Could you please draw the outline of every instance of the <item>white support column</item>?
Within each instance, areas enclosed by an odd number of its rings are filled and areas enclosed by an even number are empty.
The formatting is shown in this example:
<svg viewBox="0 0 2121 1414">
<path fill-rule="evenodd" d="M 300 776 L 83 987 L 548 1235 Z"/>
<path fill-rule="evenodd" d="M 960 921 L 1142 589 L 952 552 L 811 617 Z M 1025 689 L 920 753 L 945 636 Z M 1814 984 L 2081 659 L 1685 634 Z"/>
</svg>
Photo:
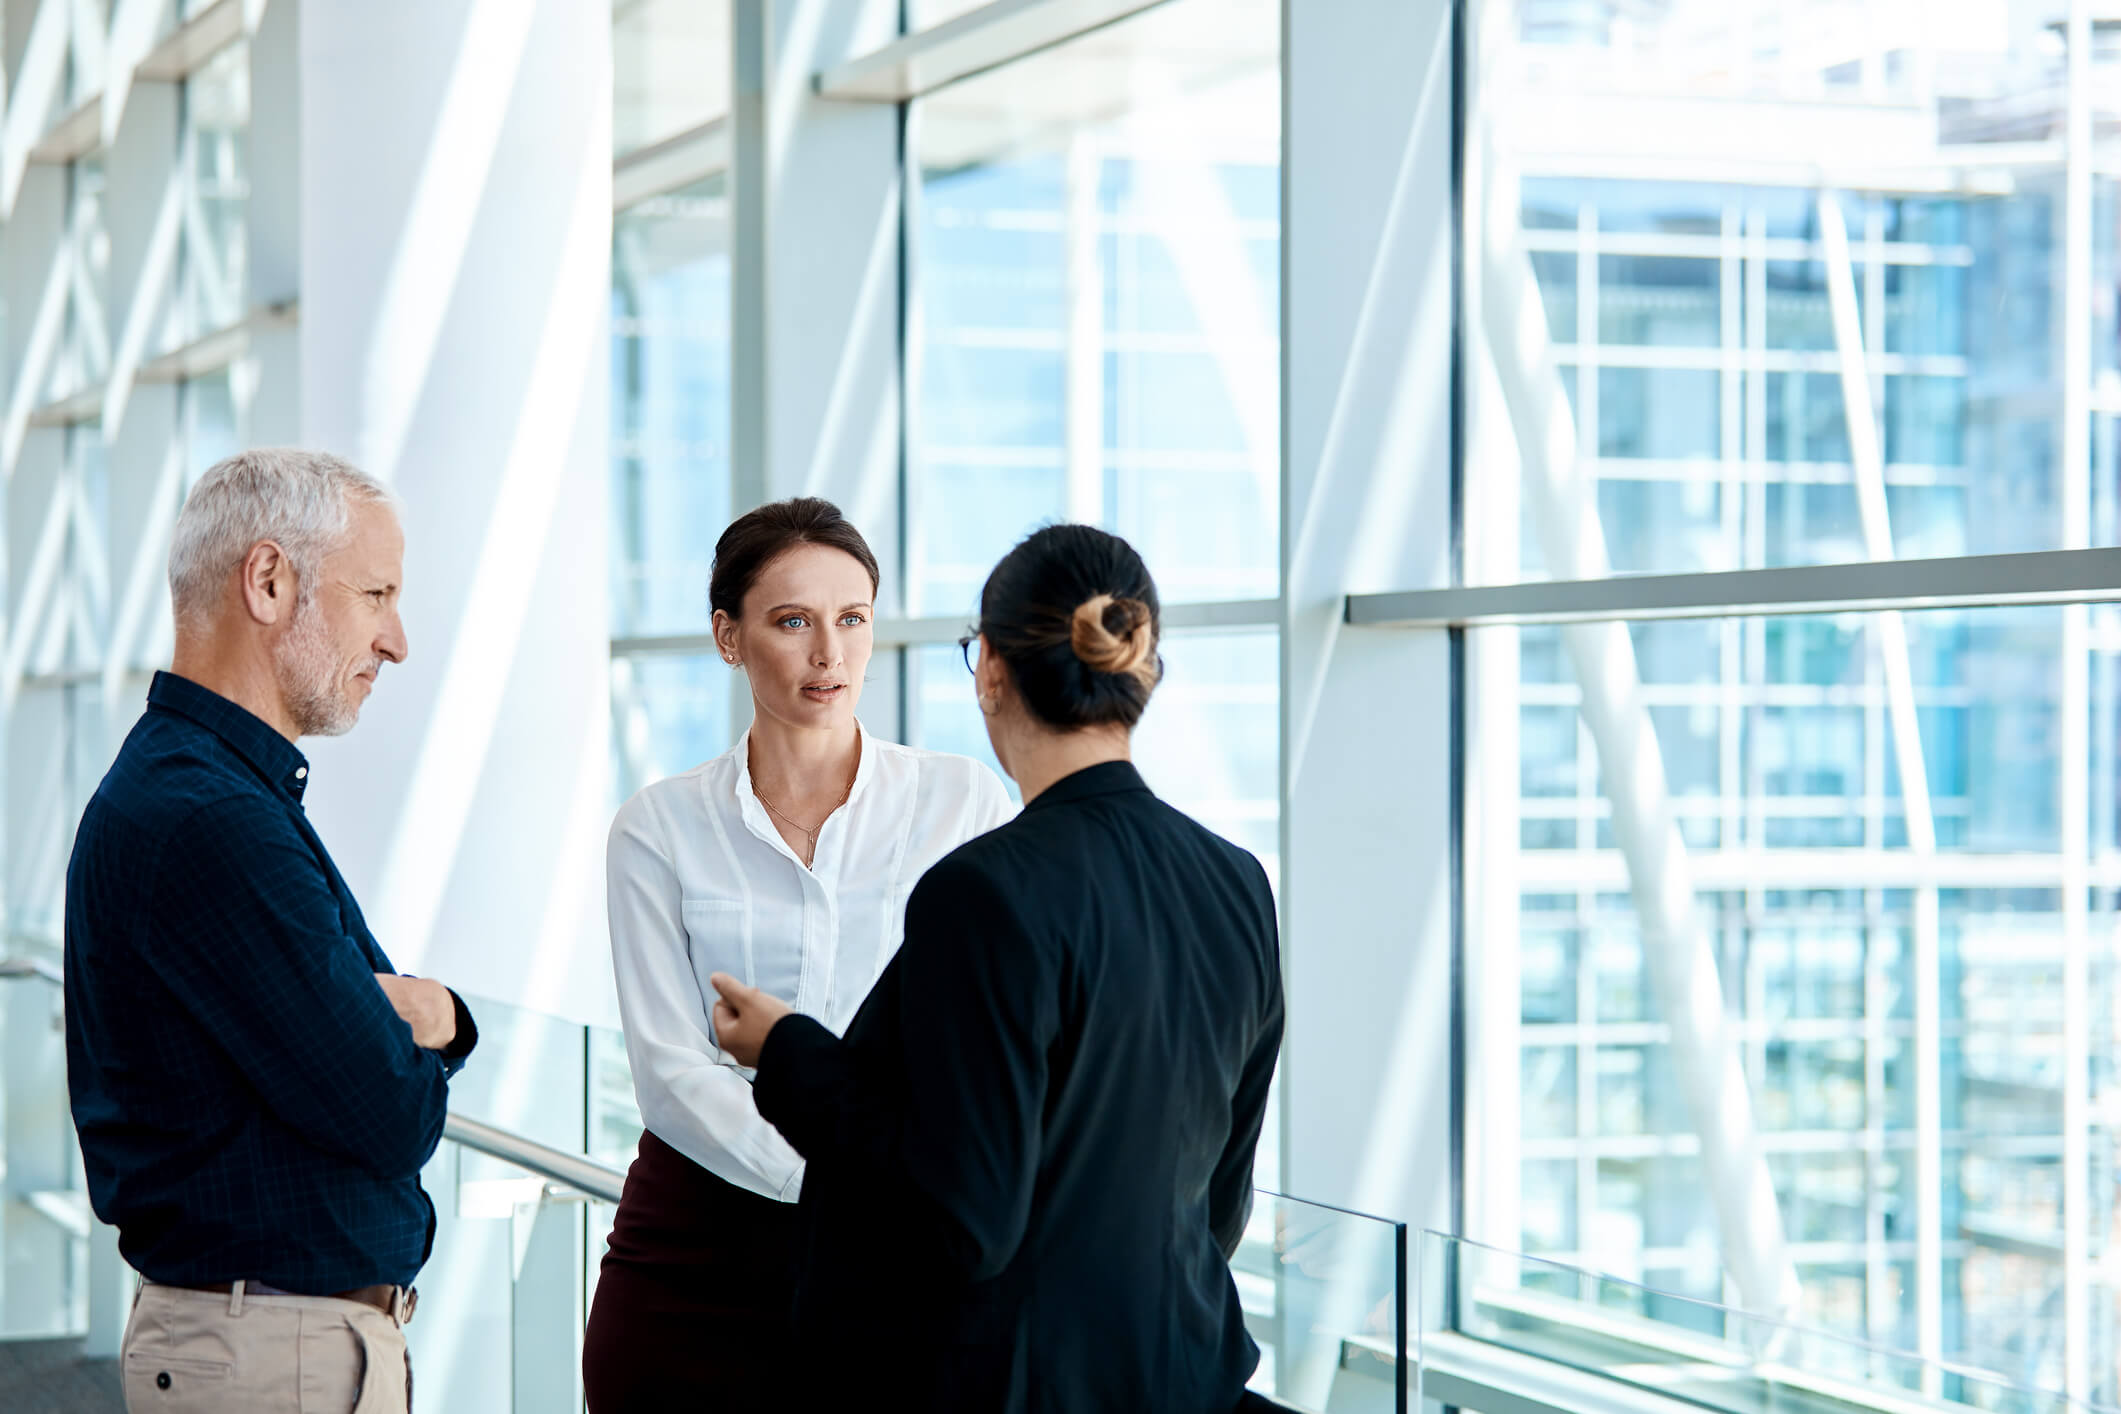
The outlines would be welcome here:
<svg viewBox="0 0 2121 1414">
<path fill-rule="evenodd" d="M 253 312 L 296 303 L 302 294 L 301 75 L 300 29 L 304 6 L 282 0 L 266 5 L 250 41 L 250 124 L 246 136 L 250 181 L 246 207 L 247 273 L 246 310 Z M 242 376 L 256 381 L 250 408 L 249 440 L 256 445 L 284 445 L 302 441 L 300 335 L 293 323 L 254 321 Z"/>
<path fill-rule="evenodd" d="M 151 82 L 135 90 L 106 159 L 106 218 L 111 246 L 109 304 L 117 362 L 100 426 L 83 429 L 85 435 L 99 435 L 105 448 L 107 523 L 101 527 L 112 595 L 105 631 L 100 716 L 103 735 L 94 759 L 108 759 L 142 708 L 141 698 L 127 691 L 122 672 L 167 613 L 167 540 L 180 492 L 182 427 L 175 385 L 130 383 L 130 373 L 157 351 L 151 337 L 161 329 L 174 292 L 180 187 L 178 86 Z"/>
<path fill-rule="evenodd" d="M 878 612 L 900 614 L 906 601 L 900 554 L 900 117 L 895 105 L 828 100 L 816 95 L 814 75 L 897 37 L 896 7 L 867 0 L 733 0 L 732 145 L 732 510 L 738 514 L 764 501 L 804 494 L 830 498 L 861 529 L 878 556 L 882 575 Z M 879 654 L 865 698 L 864 717 L 882 730 L 896 693 L 894 655 Z M 733 735 L 749 725 L 748 693 L 732 692 Z"/>
<path fill-rule="evenodd" d="M 287 244 L 283 150 L 261 170 L 259 281 L 285 280 L 291 255 L 301 273 L 299 436 L 391 481 L 405 503 L 407 665 L 386 670 L 354 733 L 310 745 L 318 767 L 310 809 L 394 962 L 481 994 L 592 1022 L 613 1020 L 600 865 L 608 820 L 607 367 L 611 210 L 609 6 L 599 0 L 373 0 L 299 8 L 297 246 Z M 288 94 L 271 31 L 261 37 L 260 129 Z"/>
<path fill-rule="evenodd" d="M 2093 1392 L 2091 1205 L 2112 1199 L 2091 1189 L 2092 1112 L 2090 1042 L 2089 836 L 2090 696 L 2088 606 L 2073 603 L 2062 610 L 2059 790 L 2063 950 L 2063 1150 L 2062 1199 L 2065 1392 L 2087 1401 Z M 2063 295 L 2057 305 L 2062 327 L 2062 426 L 2058 488 L 2064 549 L 2090 544 L 2091 446 L 2093 197 L 2092 168 L 2094 157 L 2092 30 L 2090 0 L 2070 0 L 2067 20 L 2068 78 L 2066 94 Z"/>
<path fill-rule="evenodd" d="M 1284 528 L 1282 901 L 1289 1026 L 1282 1071 L 1284 1180 L 1290 1193 L 1403 1219 L 1415 1230 L 1452 1228 L 1453 994 L 1450 641 L 1446 632 L 1372 633 L 1343 627 L 1342 596 L 1381 583 L 1443 587 L 1450 582 L 1451 345 L 1453 324 L 1452 7 L 1446 0 L 1378 6 L 1351 0 L 1310 0 L 1284 8 L 1283 332 Z M 1282 1397 L 1304 1402 L 1322 1397 L 1331 1365 L 1304 1359 L 1283 1373 Z"/>
<path fill-rule="evenodd" d="M 1943 1351 L 1942 1214 L 1941 918 L 1938 888 L 1926 884 L 1914 891 L 1913 941 L 1916 1034 L 1915 1039 L 1917 1350 L 1928 1362 L 1922 1371 L 1926 1393 L 1940 1393 Z M 1859 310 L 1848 231 L 1838 195 L 1824 190 L 1818 196 L 1819 220 L 1853 476 L 1866 555 L 1875 562 L 1895 559 L 1877 408 L 1883 375 L 1872 375 L 1870 353 L 1882 347 L 1883 296 L 1877 260 L 1870 262 L 1871 289 L 1868 310 Z M 1885 684 L 1892 745 L 1900 781 L 1908 849 L 1919 858 L 1934 858 L 1937 844 L 1905 619 L 1897 610 L 1870 615 L 1870 628 Z M 1869 314 L 1870 332 L 1862 328 L 1862 314 Z M 1873 256 L 1878 238 L 1873 219 Z"/>
</svg>

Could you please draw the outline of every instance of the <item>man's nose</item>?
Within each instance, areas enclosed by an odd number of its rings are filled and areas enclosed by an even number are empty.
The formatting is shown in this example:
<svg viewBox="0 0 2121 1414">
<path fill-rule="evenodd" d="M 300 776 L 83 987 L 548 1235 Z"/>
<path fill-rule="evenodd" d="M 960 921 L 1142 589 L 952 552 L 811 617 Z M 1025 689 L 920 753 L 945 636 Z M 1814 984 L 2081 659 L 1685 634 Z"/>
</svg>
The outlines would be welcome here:
<svg viewBox="0 0 2121 1414">
<path fill-rule="evenodd" d="M 393 663 L 403 663 L 409 652 L 409 644 L 399 615 L 393 610 L 383 631 L 376 640 L 375 651 L 382 657 Z"/>
</svg>

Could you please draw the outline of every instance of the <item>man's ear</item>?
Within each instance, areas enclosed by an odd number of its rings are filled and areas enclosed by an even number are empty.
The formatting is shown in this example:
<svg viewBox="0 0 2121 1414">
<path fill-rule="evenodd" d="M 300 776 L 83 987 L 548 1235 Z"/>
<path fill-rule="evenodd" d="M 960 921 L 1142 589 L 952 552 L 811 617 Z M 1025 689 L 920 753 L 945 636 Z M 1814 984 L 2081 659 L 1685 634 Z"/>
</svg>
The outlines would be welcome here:
<svg viewBox="0 0 2121 1414">
<path fill-rule="evenodd" d="M 277 624 L 292 614 L 296 584 L 293 569 L 281 547 L 271 541 L 262 541 L 251 548 L 240 567 L 241 589 L 246 609 L 253 621 L 263 625 Z"/>
</svg>

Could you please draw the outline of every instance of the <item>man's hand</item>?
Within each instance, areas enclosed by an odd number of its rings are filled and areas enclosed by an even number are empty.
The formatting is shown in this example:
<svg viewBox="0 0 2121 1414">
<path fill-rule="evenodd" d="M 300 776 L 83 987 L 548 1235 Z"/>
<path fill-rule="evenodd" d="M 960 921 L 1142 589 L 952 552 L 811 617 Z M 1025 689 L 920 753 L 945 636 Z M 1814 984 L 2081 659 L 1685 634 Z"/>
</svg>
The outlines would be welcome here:
<svg viewBox="0 0 2121 1414">
<path fill-rule="evenodd" d="M 769 1032 L 778 1021 L 792 1012 L 793 1008 L 773 995 L 742 984 L 728 974 L 716 972 L 709 979 L 719 996 L 713 1011 L 715 1038 L 721 1050 L 746 1068 L 755 1068 Z"/>
<path fill-rule="evenodd" d="M 411 1027 L 415 1044 L 424 1049 L 441 1050 L 449 1046 L 456 1036 L 456 1014 L 454 1000 L 448 988 L 433 980 L 389 974 L 376 974 L 377 980 L 399 1016 Z"/>
</svg>

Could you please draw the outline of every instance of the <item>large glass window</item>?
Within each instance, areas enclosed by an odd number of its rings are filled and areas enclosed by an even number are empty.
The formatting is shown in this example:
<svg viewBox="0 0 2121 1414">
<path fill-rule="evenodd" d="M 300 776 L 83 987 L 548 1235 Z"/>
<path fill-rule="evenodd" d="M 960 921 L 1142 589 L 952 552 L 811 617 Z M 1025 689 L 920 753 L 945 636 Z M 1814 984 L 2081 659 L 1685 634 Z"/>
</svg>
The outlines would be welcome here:
<svg viewBox="0 0 2121 1414">
<path fill-rule="evenodd" d="M 966 613 L 987 570 L 1017 538 L 1048 519 L 1104 524 L 1142 549 L 1169 601 L 1270 598 L 1279 590 L 1279 7 L 1251 0 L 1180 1 L 939 92 L 914 106 L 918 189 L 911 226 L 915 344 L 909 351 L 909 480 L 911 587 L 916 613 Z"/>
<path fill-rule="evenodd" d="M 240 322 L 247 312 L 247 247 L 249 63 L 248 44 L 238 43 L 223 49 L 187 80 L 184 87 L 184 203 L 177 310 L 169 343 L 182 343 Z"/>
<path fill-rule="evenodd" d="M 2058 1385 L 2065 1089 L 2084 1085 L 2096 1113 L 2120 1058 L 2110 1025 L 2117 956 L 2112 890 L 2065 895 L 2114 869 L 2116 679 L 2104 673 L 2080 703 L 2063 701 L 2066 609 L 2040 608 L 1910 613 L 1889 628 L 1881 614 L 1474 631 L 1474 652 L 1512 658 L 1520 719 L 1516 781 L 1488 778 L 1489 800 L 1517 795 L 1522 840 L 1483 903 L 1482 936 L 1520 939 L 1521 999 L 1510 1052 L 1489 1055 L 1521 1076 L 1515 1244 L 1685 1295 L 1721 1300 L 1731 1246 L 1772 1241 L 1760 1230 L 1729 1231 L 1710 1195 L 1735 1177 L 1702 1158 L 1749 1126 L 1766 1156 L 1807 1323 L 1911 1349 L 1921 1286 L 1938 1293 L 1943 1356 Z M 2096 983 L 2087 1075 L 2067 1075 L 2063 975 L 2069 946 L 2088 948 Z M 2095 768 L 2105 826 L 2095 848 L 2064 854 L 2063 776 Z M 1727 1043 L 1741 1060 L 1751 1108 L 1702 1107 L 1681 1072 L 1715 1064 Z M 2113 1139 L 2094 1133 L 2086 1152 L 2097 1173 L 2090 1239 L 2104 1250 L 2115 1190 Z M 1608 776 L 1598 749 L 1647 730 L 1663 767 Z M 1718 981 L 1724 1016 L 1703 1018 L 1698 994 L 1678 990 L 1689 957 Z M 1896 722 L 1917 722 L 1925 792 L 1905 790 Z M 1899 703 L 1880 659 L 1902 633 L 1912 667 L 1910 701 Z M 2088 721 L 2093 761 L 2063 758 L 2064 716 Z M 1633 694 L 1617 690 L 1610 667 L 1631 642 L 1640 680 Z M 1668 818 L 1688 848 L 1659 848 Z M 2121 1354 L 2108 1342 L 2102 1369 L 2110 1382 Z"/>
<path fill-rule="evenodd" d="M 1882 5 L 1813 6 L 1804 11 L 1836 63 L 1772 37 L 1764 6 L 1719 7 L 1713 24 L 1678 9 L 1622 19 L 1623 6 L 1526 3 L 1497 42 L 1484 118 L 1496 169 L 1518 196 L 1491 204 L 1481 238 L 1491 277 L 1531 280 L 1546 314 L 1541 360 L 1569 389 L 1579 459 L 1571 474 L 1592 489 L 1611 573 L 1679 572 L 2044 549 L 2082 542 L 2088 506 L 2062 504 L 2057 460 L 2063 187 L 2059 161 L 2016 165 L 1998 181 L 1974 177 L 1983 150 L 2060 122 L 2062 56 L 2054 29 L 2010 30 L 2008 4 L 1960 5 L 1946 32 L 1893 32 Z M 1607 565 L 1550 563 L 1533 506 L 1518 546 L 1491 544 L 1477 572 L 1491 582 L 1603 573 Z M 1703 152 L 1642 145 L 1650 132 L 1702 134 Z M 1850 397 L 1875 421 L 1877 438 L 1850 438 Z M 1868 524 L 1858 508 L 1878 484 L 1890 523 Z M 2112 219 L 2099 226 L 2101 251 L 2117 244 Z M 2112 310 L 2111 263 L 2096 300 Z"/>
<path fill-rule="evenodd" d="M 729 519 L 730 313 L 728 210 L 723 178 L 718 177 L 649 199 L 616 215 L 614 231 L 612 317 L 612 625 L 615 638 L 705 633 L 710 627 L 707 588 L 715 540 Z M 727 665 L 695 648 L 689 656 L 659 654 L 614 662 L 614 730 L 620 794 L 713 755 L 727 744 L 729 718 Z"/>
<path fill-rule="evenodd" d="M 614 78 L 614 151 L 621 156 L 693 129 L 728 112 L 731 20 L 728 0 L 614 0 L 612 7 Z"/>
<path fill-rule="evenodd" d="M 2114 610 L 2079 606 L 1880 612 L 1473 628 L 1467 721 L 1481 834 L 1469 840 L 1469 958 L 1504 955 L 1510 1005 L 1486 1014 L 1479 1062 L 1516 1079 L 1518 1114 L 1474 1160 L 1486 1238 L 1692 1296 L 1774 1305 L 1746 1268 L 1782 1256 L 1798 1275 L 1797 1320 L 2107 1403 L 2121 1393 L 2107 1253 L 2118 1195 L 2113 1125 L 2118 762 Z M 2072 233 L 2062 123 L 2068 91 L 2066 29 L 1996 0 L 1914 13 L 1883 4 L 1639 8 L 1529 0 L 1477 11 L 1482 99 L 1468 126 L 1488 200 L 1469 225 L 1484 319 L 1469 341 L 1475 415 L 1524 472 L 1513 481 L 1468 476 L 1467 566 L 1479 582 L 1825 565 L 2112 545 L 2120 533 L 2109 390 L 2119 229 L 2097 184 L 2088 245 Z M 1718 1201 L 1764 1174 L 1777 1221 L 1742 1220 Z M 2066 466 L 2073 412 L 2094 420 L 2086 466 Z M 2066 358 L 2071 320 L 2091 322 L 2091 367 Z M 2070 269 L 2091 272 L 2090 304 L 2063 297 Z M 2112 89 L 2100 50 L 2094 102 Z"/>
</svg>

